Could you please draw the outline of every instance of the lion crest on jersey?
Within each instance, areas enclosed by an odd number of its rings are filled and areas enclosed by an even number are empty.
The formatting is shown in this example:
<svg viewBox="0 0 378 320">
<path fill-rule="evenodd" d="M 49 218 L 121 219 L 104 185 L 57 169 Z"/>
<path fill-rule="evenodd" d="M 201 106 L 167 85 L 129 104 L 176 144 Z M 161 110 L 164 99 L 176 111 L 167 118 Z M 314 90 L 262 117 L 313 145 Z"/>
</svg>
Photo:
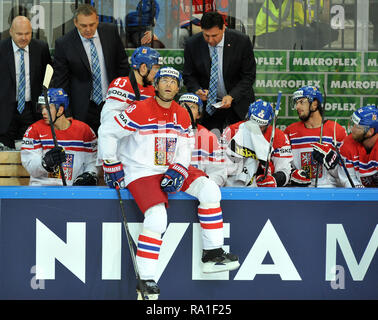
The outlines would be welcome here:
<svg viewBox="0 0 378 320">
<path fill-rule="evenodd" d="M 170 164 L 174 162 L 174 158 L 176 147 L 177 142 L 177 138 L 155 137 L 155 160 L 154 164 L 160 166 L 165 166 Z"/>
<path fill-rule="evenodd" d="M 317 165 L 317 163 L 315 159 L 313 159 L 312 154 L 312 152 L 302 152 L 301 155 L 301 168 L 307 172 L 311 179 L 316 177 Z M 317 177 L 321 178 L 322 176 L 322 166 L 319 166 L 319 176 Z"/>
</svg>

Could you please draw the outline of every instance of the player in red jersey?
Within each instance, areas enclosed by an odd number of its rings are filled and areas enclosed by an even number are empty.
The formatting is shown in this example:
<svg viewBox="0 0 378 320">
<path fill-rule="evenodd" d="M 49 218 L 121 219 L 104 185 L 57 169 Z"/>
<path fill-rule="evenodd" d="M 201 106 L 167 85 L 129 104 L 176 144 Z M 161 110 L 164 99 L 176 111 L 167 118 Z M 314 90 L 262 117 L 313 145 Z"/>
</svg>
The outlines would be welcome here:
<svg viewBox="0 0 378 320">
<path fill-rule="evenodd" d="M 190 114 L 195 135 L 195 145 L 192 154 L 191 162 L 189 168 L 189 173 L 192 169 L 194 172 L 201 171 L 205 176 L 205 174 L 219 186 L 221 186 L 225 184 L 227 176 L 227 171 L 225 165 L 224 155 L 216 135 L 198 123 L 199 120 L 203 114 L 203 104 L 199 96 L 193 93 L 186 93 L 181 96 L 179 100 L 180 105 L 186 108 Z"/>
<path fill-rule="evenodd" d="M 30 185 L 63 185 L 59 171 L 59 165 L 62 164 L 63 170 L 66 180 L 67 185 L 97 185 L 97 170 L 95 165 L 96 159 L 97 143 L 97 139 L 95 134 L 89 126 L 83 122 L 66 118 L 64 113 L 69 103 L 67 94 L 62 89 L 50 88 L 47 93 L 50 105 L 49 106 L 57 140 L 59 146 L 55 147 L 49 122 L 48 113 L 45 104 L 44 96 L 40 96 L 38 102 L 41 107 L 43 119 L 36 122 L 29 127 L 24 134 L 21 152 L 21 159 L 23 165 L 30 175 Z"/>
<path fill-rule="evenodd" d="M 352 116 L 350 122 L 350 133 L 343 141 L 340 148 L 340 154 L 344 161 L 345 167 L 353 183 L 357 187 L 378 187 L 378 107 L 373 105 L 371 106 L 364 106 L 355 111 Z M 341 165 L 335 166 L 334 163 L 339 163 L 337 152 L 331 148 L 321 145 L 314 150 L 314 156 L 324 163 L 327 169 L 337 177 L 343 187 L 351 187 L 351 183 L 348 178 L 344 168 Z"/>
<path fill-rule="evenodd" d="M 133 196 L 138 206 L 144 215 L 143 230 L 139 236 L 136 261 L 138 266 L 142 289 L 138 283 L 137 290 L 139 294 L 143 292 L 150 299 L 157 299 L 160 291 L 155 281 L 156 271 L 160 249 L 163 243 L 162 236 L 166 229 L 168 220 L 166 207 L 168 203 L 168 193 L 181 191 L 185 182 L 187 186 L 186 192 L 198 198 L 200 203 L 198 213 L 204 235 L 204 244 L 202 260 L 204 271 L 215 272 L 235 269 L 239 266 L 238 257 L 223 251 L 223 216 L 219 206 L 220 196 L 219 188 L 214 192 L 215 183 L 197 183 L 192 187 L 192 181 L 200 181 L 199 177 L 193 178 L 188 170 L 191 159 L 194 142 L 189 113 L 173 100 L 182 85 L 182 76 L 178 71 L 172 68 L 166 67 L 160 69 L 155 76 L 155 88 L 157 92 L 156 96 L 131 105 L 120 114 L 114 117 L 114 122 L 104 126 L 102 132 L 99 136 L 99 144 L 103 151 L 105 180 L 109 187 L 127 187 Z"/>
<path fill-rule="evenodd" d="M 157 71 L 159 70 L 161 62 L 160 54 L 154 49 L 147 47 L 138 47 L 133 53 L 131 57 L 131 70 L 129 76 L 115 78 L 109 86 L 105 103 L 101 112 L 101 116 L 100 121 L 103 126 L 107 122 L 113 122 L 113 118 L 124 110 L 135 101 L 142 101 L 155 95 L 155 89 L 152 83 Z M 102 151 L 99 147 L 97 165 L 102 166 Z M 98 132 L 100 136 L 101 125 Z"/>
<path fill-rule="evenodd" d="M 280 187 L 284 186 L 290 181 L 291 163 L 293 159 L 290 144 L 285 134 L 276 127 L 273 144 L 271 159 L 267 176 L 264 175 L 264 168 L 266 164 L 272 130 L 271 121 L 273 120 L 274 114 L 271 104 L 265 101 L 259 99 L 250 105 L 246 120 L 233 124 L 226 129 L 223 135 L 223 139 L 227 145 L 227 154 L 231 156 L 232 161 L 227 161 L 229 175 L 226 186 L 237 186 Z"/>
<path fill-rule="evenodd" d="M 300 121 L 293 123 L 284 130 L 290 141 L 294 158 L 293 165 L 295 169 L 292 173 L 291 180 L 292 184 L 299 186 L 315 186 L 316 172 L 319 168 L 318 179 L 318 187 L 335 187 L 339 186 L 337 180 L 331 175 L 327 171 L 324 165 L 319 165 L 313 155 L 314 145 L 321 143 L 330 147 L 335 143 L 338 147 L 346 135 L 345 129 L 341 126 L 333 121 L 329 120 L 323 121 L 324 109 L 322 105 L 323 101 L 323 95 L 317 87 L 309 86 L 305 86 L 294 92 L 293 99 Z M 336 133 L 336 141 L 334 141 L 334 133 Z"/>
</svg>

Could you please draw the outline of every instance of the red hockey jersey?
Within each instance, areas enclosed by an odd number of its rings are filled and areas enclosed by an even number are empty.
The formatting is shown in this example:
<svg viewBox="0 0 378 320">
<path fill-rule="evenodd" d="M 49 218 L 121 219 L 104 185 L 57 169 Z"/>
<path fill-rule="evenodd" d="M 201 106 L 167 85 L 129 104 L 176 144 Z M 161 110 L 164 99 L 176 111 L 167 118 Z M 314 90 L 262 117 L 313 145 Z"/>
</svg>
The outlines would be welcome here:
<svg viewBox="0 0 378 320">
<path fill-rule="evenodd" d="M 154 97 L 152 97 L 129 106 L 121 113 L 114 117 L 112 122 L 106 122 L 99 133 L 99 146 L 102 150 L 104 160 L 117 161 L 121 161 L 124 166 L 126 185 L 138 178 L 151 175 L 165 173 L 170 163 L 179 163 L 187 168 L 191 160 L 191 155 L 194 144 L 194 137 L 188 112 L 173 100 L 169 109 L 164 108 L 158 104 Z"/>
<path fill-rule="evenodd" d="M 372 150 L 368 153 L 363 145 L 355 141 L 350 133 L 343 141 L 340 148 L 340 153 L 344 159 L 348 171 L 355 185 L 363 185 L 366 187 L 378 187 L 378 143 L 375 144 Z M 339 178 L 344 186 L 350 186 L 349 182 L 346 177 L 343 171 L 339 167 Z"/>
<path fill-rule="evenodd" d="M 76 120 L 72 120 L 71 125 L 67 130 L 55 130 L 58 145 L 62 146 L 65 150 L 66 156 L 66 160 L 62 165 L 66 180 L 67 185 L 72 185 L 73 181 L 80 175 L 85 172 L 93 172 L 97 173 L 96 163 L 97 141 L 96 135 L 90 127 L 83 122 Z M 21 159 L 23 165 L 30 175 L 30 185 L 63 185 L 59 174 L 46 172 L 41 163 L 43 157 L 45 153 L 54 147 L 54 143 L 50 126 L 43 120 L 39 120 L 28 128 L 24 134 L 21 151 Z"/>
<path fill-rule="evenodd" d="M 288 126 L 284 131 L 290 140 L 293 156 L 293 164 L 296 169 L 302 169 L 308 172 L 312 180 L 312 186 L 315 186 L 315 181 L 317 165 L 316 160 L 312 158 L 313 147 L 310 145 L 314 143 L 319 143 L 320 139 L 321 128 L 306 128 L 303 122 L 299 121 Z M 329 120 L 324 123 L 323 127 L 322 144 L 332 145 L 334 140 L 334 132 L 336 135 L 336 144 L 339 146 L 346 135 L 345 129 L 341 125 Z M 338 185 L 337 180 L 327 171 L 323 165 L 319 166 L 318 185 L 320 187 L 337 187 Z"/>
<path fill-rule="evenodd" d="M 114 117 L 126 109 L 130 104 L 134 103 L 135 99 L 135 94 L 130 81 L 129 77 L 120 77 L 113 80 L 108 89 L 105 103 L 102 109 L 100 120 L 102 126 L 107 122 L 113 123 Z M 155 95 L 155 90 L 152 85 L 144 87 L 138 83 L 138 87 L 140 94 L 140 102 Z M 99 146 L 98 152 L 98 156 L 97 165 L 101 165 L 103 160 L 101 148 Z M 101 125 L 99 129 L 99 135 L 102 129 Z"/>
</svg>

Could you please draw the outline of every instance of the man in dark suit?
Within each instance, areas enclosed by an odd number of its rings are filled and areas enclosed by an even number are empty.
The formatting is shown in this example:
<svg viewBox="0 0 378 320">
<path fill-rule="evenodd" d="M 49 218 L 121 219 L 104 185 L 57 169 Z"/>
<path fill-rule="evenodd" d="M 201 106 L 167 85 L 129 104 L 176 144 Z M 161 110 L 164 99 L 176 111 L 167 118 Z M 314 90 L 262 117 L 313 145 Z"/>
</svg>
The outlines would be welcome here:
<svg viewBox="0 0 378 320">
<path fill-rule="evenodd" d="M 54 58 L 54 75 L 53 80 L 54 86 L 63 88 L 69 94 L 71 110 L 73 118 L 86 122 L 96 133 L 100 124 L 100 114 L 106 95 L 109 84 L 112 80 L 120 76 L 128 76 L 130 67 L 126 53 L 115 25 L 104 23 L 99 23 L 99 18 L 96 9 L 88 4 L 78 6 L 74 14 L 74 23 L 76 28 L 66 34 L 62 37 L 56 40 Z"/>
<path fill-rule="evenodd" d="M 185 85 L 189 92 L 195 92 L 202 100 L 207 102 L 206 111 L 202 120 L 201 124 L 210 130 L 216 128 L 222 132 L 226 126 L 244 119 L 250 104 L 254 99 L 253 85 L 256 77 L 256 64 L 252 44 L 248 36 L 235 30 L 227 29 L 222 16 L 217 12 L 206 12 L 201 19 L 201 26 L 202 32 L 194 35 L 188 39 L 184 51 L 185 58 L 183 75 Z M 215 89 L 210 87 L 212 68 L 215 72 L 214 78 L 215 84 Z M 214 108 L 210 105 L 219 102 L 220 108 Z M 218 63 L 213 64 L 214 59 Z"/>
<path fill-rule="evenodd" d="M 15 148 L 15 140 L 21 140 L 25 131 L 31 124 L 40 119 L 41 115 L 37 113 L 36 106 L 37 101 L 42 91 L 42 86 L 46 65 L 51 63 L 51 59 L 48 44 L 40 40 L 32 39 L 32 28 L 30 20 L 24 16 L 18 16 L 13 19 L 10 30 L 11 37 L 0 41 L 0 74 L 1 78 L 0 93 L 0 144 L 11 148 Z"/>
</svg>

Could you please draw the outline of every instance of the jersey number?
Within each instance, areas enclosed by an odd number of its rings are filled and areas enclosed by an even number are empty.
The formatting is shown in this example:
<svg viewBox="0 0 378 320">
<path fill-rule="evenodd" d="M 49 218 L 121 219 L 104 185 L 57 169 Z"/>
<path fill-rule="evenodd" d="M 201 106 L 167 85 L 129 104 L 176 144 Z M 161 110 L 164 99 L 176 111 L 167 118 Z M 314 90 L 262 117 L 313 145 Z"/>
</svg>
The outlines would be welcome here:
<svg viewBox="0 0 378 320">
<path fill-rule="evenodd" d="M 127 79 L 119 78 L 115 80 L 114 85 L 118 87 L 122 87 L 121 88 L 125 86 L 127 82 Z"/>
</svg>

